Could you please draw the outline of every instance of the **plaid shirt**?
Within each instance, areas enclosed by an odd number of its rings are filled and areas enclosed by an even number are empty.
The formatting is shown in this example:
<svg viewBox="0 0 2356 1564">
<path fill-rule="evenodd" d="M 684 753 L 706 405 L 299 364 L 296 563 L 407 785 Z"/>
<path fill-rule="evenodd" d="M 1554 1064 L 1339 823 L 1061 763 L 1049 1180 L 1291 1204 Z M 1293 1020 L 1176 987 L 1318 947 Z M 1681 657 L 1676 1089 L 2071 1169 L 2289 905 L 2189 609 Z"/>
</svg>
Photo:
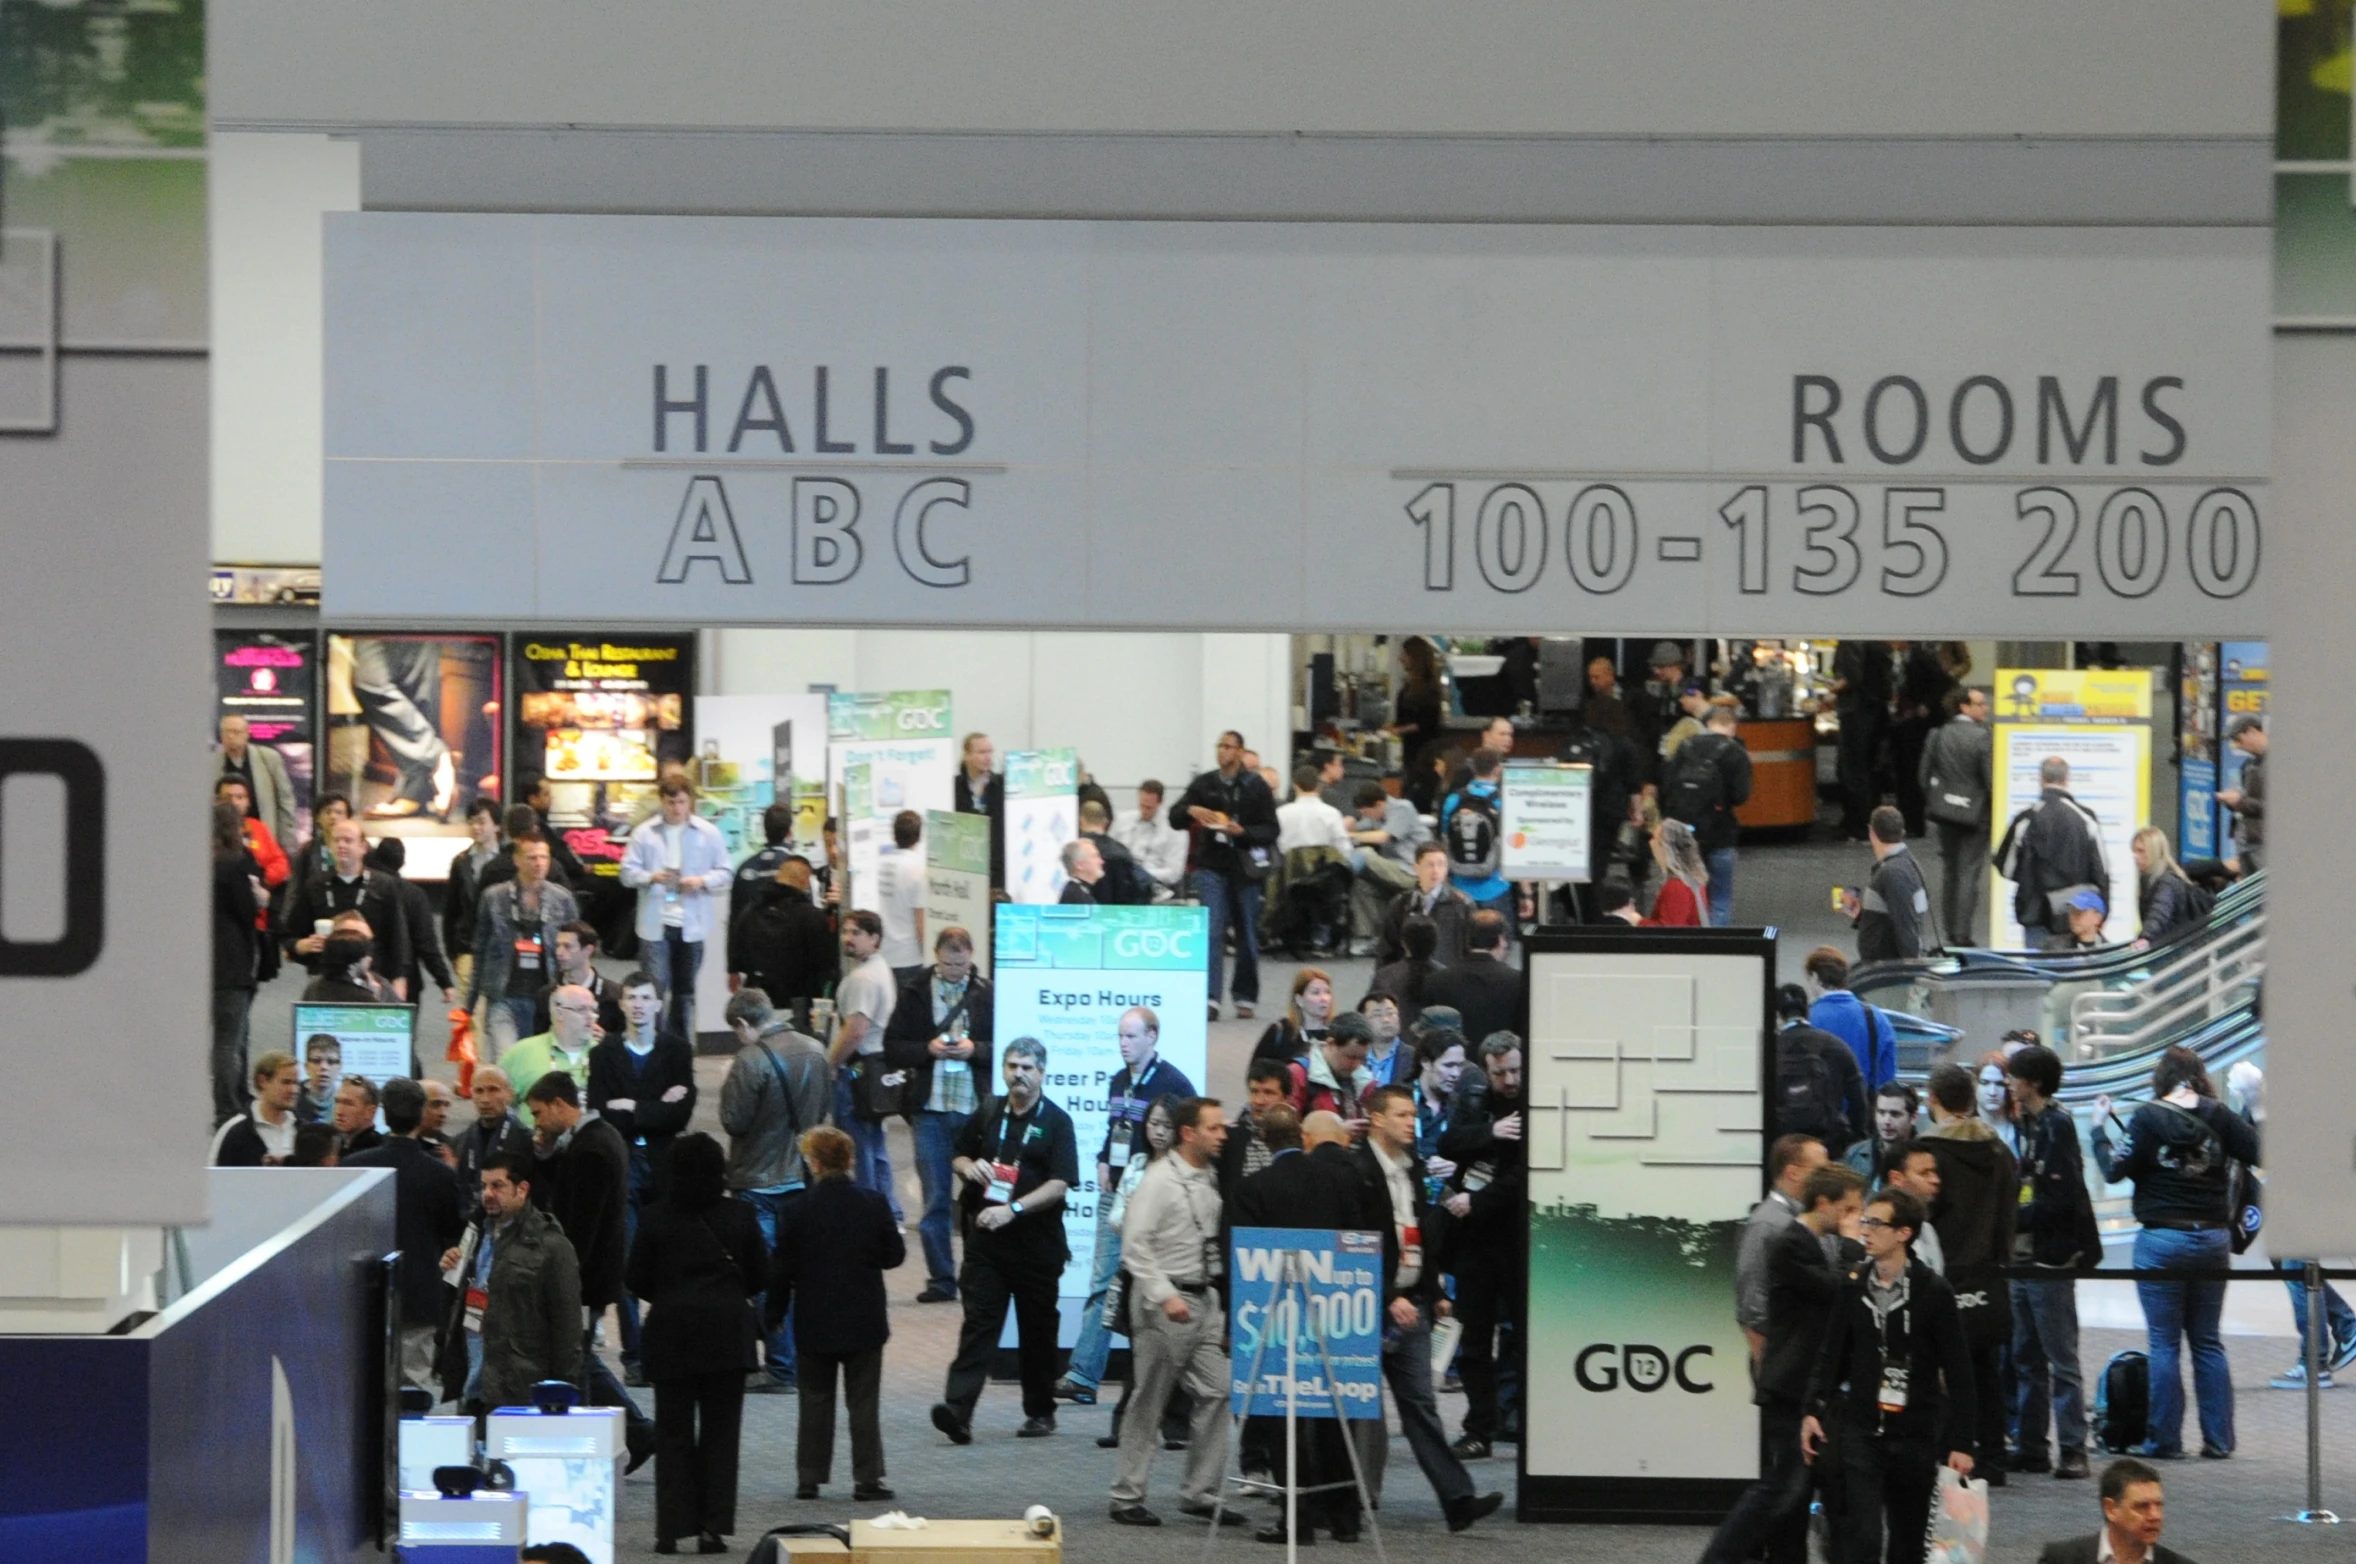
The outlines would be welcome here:
<svg viewBox="0 0 2356 1564">
<path fill-rule="evenodd" d="M 977 1108 L 977 1093 L 972 1067 L 948 1071 L 940 1066 L 949 1061 L 937 1061 L 933 1069 L 930 1099 L 925 1105 L 927 1111 L 970 1114 Z M 937 1028 L 967 995 L 971 980 L 953 985 L 944 981 L 936 974 L 933 981 L 933 1016 Z M 970 1017 L 962 1014 L 948 1034 L 954 1040 L 966 1040 L 971 1032 Z"/>
</svg>

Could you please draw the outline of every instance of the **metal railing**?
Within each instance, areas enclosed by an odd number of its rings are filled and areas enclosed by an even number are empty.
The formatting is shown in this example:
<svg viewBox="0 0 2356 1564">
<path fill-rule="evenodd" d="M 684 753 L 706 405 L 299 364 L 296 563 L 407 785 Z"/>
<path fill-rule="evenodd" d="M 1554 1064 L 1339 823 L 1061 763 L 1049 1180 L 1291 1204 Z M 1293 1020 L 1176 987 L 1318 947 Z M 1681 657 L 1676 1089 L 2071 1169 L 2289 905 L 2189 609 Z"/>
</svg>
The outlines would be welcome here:
<svg viewBox="0 0 2356 1564">
<path fill-rule="evenodd" d="M 2068 1042 L 2077 1057 L 2139 1051 L 2217 1019 L 2247 1004 L 2251 987 L 2265 969 L 2265 917 L 2263 910 L 2250 912 L 2241 922 L 2163 953 L 2146 975 L 2124 988 L 2095 988 L 2071 998 Z"/>
</svg>

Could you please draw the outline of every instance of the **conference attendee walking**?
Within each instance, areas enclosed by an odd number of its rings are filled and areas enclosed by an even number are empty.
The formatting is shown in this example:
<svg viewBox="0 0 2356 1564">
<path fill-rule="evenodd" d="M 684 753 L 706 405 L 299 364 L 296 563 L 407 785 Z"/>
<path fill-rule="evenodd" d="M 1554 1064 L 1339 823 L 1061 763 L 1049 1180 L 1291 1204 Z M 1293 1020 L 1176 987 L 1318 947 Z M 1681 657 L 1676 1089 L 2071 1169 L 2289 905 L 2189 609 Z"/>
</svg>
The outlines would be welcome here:
<svg viewBox="0 0 2356 1564">
<path fill-rule="evenodd" d="M 1939 1463 L 1967 1476 L 1973 1471 L 1974 1381 L 1952 1290 L 1945 1281 L 1909 1254 L 1909 1244 L 1927 1222 L 1919 1201 L 1893 1188 L 1868 1198 L 1858 1228 L 1867 1260 L 1851 1272 L 1833 1311 L 1811 1380 L 1801 1430 L 1802 1452 L 1814 1463 L 1829 1447 L 1839 1475 L 1841 1501 L 1834 1531 L 1836 1564 L 1920 1564 Z M 1885 1556 L 1884 1527 L 1892 1542 Z"/>
<path fill-rule="evenodd" d="M 398 1343 L 400 1375 L 405 1384 L 424 1387 L 432 1383 L 436 1341 L 445 1303 L 439 1258 L 464 1235 L 457 1174 L 420 1141 L 426 1093 L 414 1079 L 393 1078 L 380 1091 L 380 1104 L 389 1134 L 378 1146 L 343 1159 L 341 1166 L 390 1168 L 395 1174 L 396 1236 L 401 1252 L 395 1279 L 402 1314 Z"/>
<path fill-rule="evenodd" d="M 1458 1317 L 1464 1330 L 1457 1365 L 1467 1398 L 1461 1436 L 1452 1448 L 1461 1460 L 1487 1458 L 1495 1441 L 1518 1442 L 1525 1342 L 1521 1324 L 1525 1257 L 1521 1240 L 1527 1179 L 1522 1096 L 1523 1052 L 1517 1035 L 1500 1031 L 1484 1039 L 1479 1050 L 1485 1088 L 1479 1103 L 1459 1102 L 1439 1152 L 1458 1168 L 1442 1205 L 1459 1226 L 1453 1237 Z M 1501 1377 L 1514 1388 L 1510 1406 L 1500 1394 Z M 1507 1341 L 1501 1366 L 1496 1338 L 1501 1329 Z"/>
<path fill-rule="evenodd" d="M 1072 1118 L 1042 1094 L 1049 1051 L 1037 1039 L 1022 1036 L 1000 1050 L 1004 1093 L 971 1118 L 957 1139 L 954 1169 L 964 1184 L 968 1226 L 959 1283 L 963 1320 L 957 1354 L 948 1371 L 943 1399 L 931 1409 L 932 1424 L 959 1446 L 972 1442 L 972 1419 L 1011 1306 L 1017 1321 L 1024 1421 L 1016 1437 L 1040 1439 L 1056 1432 L 1055 1397 L 1059 1281 L 1069 1256 L 1062 1219 L 1066 1196 L 1080 1181 Z"/>
<path fill-rule="evenodd" d="M 2107 1093 L 2096 1097 L 2090 1143 L 2105 1180 L 2133 1182 L 2132 1211 L 2140 1227 L 2132 1257 L 2136 1270 L 2221 1272 L 2230 1265 L 2230 1162 L 2261 1164 L 2259 1139 L 2254 1126 L 2219 1102 L 2200 1055 L 2180 1045 L 2166 1049 L 2154 1069 L 2149 1100 L 2122 1127 Z M 2220 1328 L 2227 1284 L 2220 1280 L 2161 1278 L 2135 1283 L 2146 1320 L 2150 1391 L 2146 1441 L 2136 1454 L 2171 1459 L 2181 1456 L 2183 1412 L 2182 1349 L 2189 1342 L 2204 1458 L 2228 1459 L 2236 1448 L 2233 1388 Z"/>
<path fill-rule="evenodd" d="M 800 1147 L 802 1134 L 825 1123 L 832 1097 L 831 1074 L 821 1046 L 776 1014 L 766 993 L 748 986 L 730 997 L 724 1016 L 740 1045 L 722 1085 L 718 1115 L 729 1138 L 727 1182 L 733 1197 L 752 1208 L 764 1242 L 774 1247 L 781 1220 L 806 1191 L 807 1174 Z M 795 1352 L 791 1330 L 781 1325 L 766 1332 L 764 1370 L 748 1389 L 777 1394 L 795 1387 Z"/>
<path fill-rule="evenodd" d="M 700 1552 L 719 1552 L 721 1540 L 735 1533 L 742 1404 L 747 1374 L 756 1364 L 756 1329 L 751 1305 L 767 1284 L 768 1252 L 752 1207 L 726 1199 L 726 1154 L 711 1136 L 689 1132 L 666 1145 L 662 1194 L 641 1212 L 625 1270 L 626 1289 L 649 1307 L 640 1338 L 641 1361 L 653 1389 L 656 1475 L 656 1551 L 674 1553 L 680 1540 L 697 1538 Z"/>
<path fill-rule="evenodd" d="M 2238 786 L 2218 790 L 2215 801 L 2234 816 L 2235 855 L 2232 867 L 2244 877 L 2266 867 L 2266 771 L 2269 735 L 2261 717 L 2246 713 L 2233 718 L 2227 728 L 2227 743 L 2245 757 Z"/>
<path fill-rule="evenodd" d="M 2000 873 L 2015 884 L 2014 918 L 2021 928 L 2048 950 L 2073 949 L 2068 907 L 2079 892 L 2092 891 L 2107 905 L 2111 901 L 2108 870 L 2103 857 L 2099 816 L 2068 791 L 2070 772 L 2067 760 L 2053 755 L 2040 763 L 2041 800 L 2015 815 L 1994 855 Z"/>
<path fill-rule="evenodd" d="M 214 1126 L 225 1124 L 244 1110 L 252 1006 L 261 980 L 265 953 L 273 975 L 278 965 L 274 946 L 256 924 L 267 904 L 257 866 L 247 845 L 241 818 L 233 806 L 218 802 L 213 807 L 211 899 L 212 997 L 211 1070 Z"/>
<path fill-rule="evenodd" d="M 476 941 L 476 921 L 484 874 L 505 855 L 497 801 L 479 793 L 467 806 L 465 821 L 470 843 L 451 860 L 444 889 L 441 928 L 442 944 L 450 959 L 458 982 L 458 1000 L 472 992 Z"/>
<path fill-rule="evenodd" d="M 1275 800 L 1265 781 L 1244 765 L 1245 744 L 1240 733 L 1229 729 L 1218 737 L 1216 768 L 1198 775 L 1171 808 L 1171 823 L 1190 832 L 1191 888 L 1208 911 L 1208 1017 L 1216 1021 L 1225 987 L 1224 953 L 1230 930 L 1236 943 L 1232 993 L 1238 1017 L 1250 1019 L 1259 998 L 1258 933 L 1263 882 L 1271 870 L 1278 831 Z"/>
<path fill-rule="evenodd" d="M 2099 1489 L 2104 1526 L 2095 1534 L 2047 1544 L 2040 1554 L 2038 1564 L 2194 1564 L 2188 1557 L 2160 1543 L 2165 1521 L 2164 1490 L 2158 1471 L 2137 1460 L 2123 1457 L 2104 1468 Z"/>
<path fill-rule="evenodd" d="M 2010 1283 L 2012 1318 L 2011 1363 L 2017 1391 L 2014 1470 L 2032 1474 L 2051 1469 L 2058 1478 L 2084 1478 L 2089 1474 L 2087 1409 L 2079 1350 L 2079 1324 L 2072 1271 L 2101 1262 L 2101 1238 L 2085 1176 L 2077 1130 L 2069 1110 L 2057 1101 L 2064 1074 L 2060 1057 L 2039 1044 L 2017 1049 L 2004 1063 L 2019 1146 L 2020 1195 L 2011 1263 L 2051 1273 L 2045 1276 L 2014 1276 Z M 2049 1428 L 2059 1445 L 2058 1464 L 2047 1447 Z"/>
<path fill-rule="evenodd" d="M 460 1005 L 471 1012 L 478 998 L 488 1001 L 485 1023 L 491 1046 L 503 1051 L 528 1034 L 554 969 L 554 951 L 561 929 L 581 918 L 572 892 L 550 880 L 550 845 L 532 837 L 511 844 L 516 877 L 495 884 L 483 892 L 473 918 L 475 943 L 467 990 Z"/>
<path fill-rule="evenodd" d="M 960 765 L 953 779 L 953 810 L 989 817 L 991 850 L 990 882 L 994 890 L 1004 887 L 1004 836 L 1005 824 L 1003 775 L 994 771 L 996 755 L 993 740 L 984 732 L 967 733 L 962 743 Z"/>
<path fill-rule="evenodd" d="M 2204 926 L 2207 900 L 2176 861 L 2165 831 L 2149 825 L 2139 828 L 2131 839 L 2131 850 L 2138 877 L 2139 941 L 2148 946 Z"/>
<path fill-rule="evenodd" d="M 856 909 L 843 916 L 842 950 L 851 965 L 837 985 L 835 996 L 836 1029 L 828 1050 L 828 1062 L 835 1072 L 833 1121 L 851 1135 L 858 1150 L 857 1179 L 861 1186 L 885 1195 L 897 1221 L 902 1220 L 883 1121 L 906 1099 L 889 1084 L 894 1073 L 886 1058 L 886 1035 L 898 998 L 898 981 L 881 954 L 883 931 L 879 914 Z"/>
<path fill-rule="evenodd" d="M 505 1152 L 490 1157 L 480 1171 L 480 1216 L 456 1248 L 443 1255 L 443 1271 L 459 1279 L 443 1335 L 439 1363 L 445 1397 L 477 1417 L 494 1407 L 531 1405 L 533 1386 L 546 1379 L 577 1381 L 586 1346 L 577 1253 L 556 1220 L 532 1202 L 533 1162 L 529 1156 Z"/>
<path fill-rule="evenodd" d="M 924 1208 L 918 1227 L 928 1277 L 917 1302 L 951 1302 L 957 1297 L 953 1241 L 957 1179 L 952 1169 L 954 1141 L 987 1093 L 993 1077 L 993 988 L 975 969 L 974 939 L 966 928 L 948 924 L 934 936 L 934 963 L 902 986 L 885 1031 L 885 1066 L 908 1073 L 907 1100 L 916 1110 L 910 1120 Z"/>
<path fill-rule="evenodd" d="M 840 949 L 833 916 L 813 899 L 813 865 L 797 853 L 782 858 L 768 880 L 738 885 L 728 939 L 728 965 L 740 988 L 759 988 L 803 1031 L 811 1027 L 813 1005 L 840 974 Z"/>
<path fill-rule="evenodd" d="M 1730 1510 L 1702 1556 L 1703 1564 L 1735 1564 L 1764 1556 L 1768 1564 L 1806 1564 L 1809 1497 L 1815 1481 L 1800 1440 L 1810 1382 L 1828 1326 L 1842 1298 L 1848 1258 L 1842 1246 L 1856 1239 L 1863 1211 L 1864 1181 L 1846 1166 L 1818 1164 L 1800 1183 L 1796 1214 L 1778 1227 L 1764 1246 L 1761 1261 L 1764 1325 L 1754 1346 L 1753 1401 L 1760 1408 L 1761 1474 Z"/>
<path fill-rule="evenodd" d="M 726 888 L 733 874 L 725 842 L 717 827 L 694 812 L 696 789 L 683 772 L 666 772 L 659 785 L 660 811 L 632 829 L 619 871 L 621 883 L 638 891 L 635 929 L 642 946 L 642 959 L 664 989 L 668 1006 L 665 1020 L 669 1030 L 691 1042 L 695 1039 L 694 994 L 704 949 L 711 932 L 712 893 Z"/>
<path fill-rule="evenodd" d="M 375 971 L 396 983 L 396 997 L 400 995 L 396 976 L 411 965 L 407 922 L 402 913 L 399 889 L 391 877 L 365 866 L 367 846 L 358 822 L 346 817 L 329 828 L 329 868 L 306 882 L 299 883 L 288 899 L 279 931 L 297 961 L 315 973 L 325 972 L 323 953 L 328 938 L 319 926 L 333 923 L 339 914 L 358 913 L 368 929 Z"/>
<path fill-rule="evenodd" d="M 1932 916 L 1931 901 L 1923 873 L 1906 840 L 1906 822 L 1894 806 L 1878 806 L 1869 817 L 1868 834 L 1875 865 L 1862 892 L 1843 898 L 1851 908 L 1860 965 L 1936 955 L 1940 947 L 1940 937 Z"/>
<path fill-rule="evenodd" d="M 1992 797 L 1992 735 L 1987 691 L 1976 687 L 1961 691 L 1951 717 L 1931 734 L 1924 748 L 1918 774 L 1923 798 L 1923 811 L 1937 841 L 1942 871 L 1940 926 L 1948 942 L 1971 947 L 1984 941 L 1979 926 L 1980 896 L 1987 872 Z"/>
<path fill-rule="evenodd" d="M 800 1148 L 811 1179 L 809 1190 L 781 1219 L 766 1305 L 770 1322 L 780 1321 L 791 1306 L 800 1373 L 796 1498 L 815 1501 L 831 1478 L 838 1376 L 849 1422 L 854 1498 L 862 1503 L 889 1500 L 879 1410 L 884 1348 L 890 1335 L 883 1273 L 901 1266 L 907 1250 L 884 1197 L 853 1182 L 855 1149 L 848 1134 L 827 1125 L 804 1132 Z"/>
<path fill-rule="evenodd" d="M 1170 1107 L 1176 1141 L 1169 1154 L 1153 1159 L 1128 1201 L 1122 1226 L 1125 1267 L 1133 1282 L 1126 1325 L 1132 1342 L 1134 1398 L 1121 1423 L 1118 1469 L 1111 1490 L 1111 1517 L 1117 1524 L 1155 1526 L 1161 1520 L 1145 1503 L 1149 1473 L 1163 1415 L 1174 1392 L 1182 1388 L 1193 1402 L 1185 1472 L 1179 1488 L 1181 1514 L 1241 1525 L 1243 1516 L 1217 1509 L 1227 1452 L 1229 1371 L 1221 1287 L 1224 1276 L 1222 1209 L 1216 1172 L 1226 1134 L 1220 1103 L 1188 1094 Z"/>
<path fill-rule="evenodd" d="M 1416 883 L 1393 898 L 1384 916 L 1375 957 L 1384 970 L 1409 956 L 1406 928 L 1411 919 L 1425 919 L 1435 926 L 1434 954 L 1441 965 L 1453 965 L 1465 956 L 1469 921 L 1475 910 L 1471 901 L 1450 882 L 1448 846 L 1438 841 L 1426 841 L 1416 849 L 1412 866 Z"/>
<path fill-rule="evenodd" d="M 1664 819 L 1653 835 L 1650 851 L 1663 876 L 1651 913 L 1644 918 L 1642 927 L 1705 927 L 1704 908 L 1708 889 L 1707 870 L 1691 830 L 1682 821 Z"/>
<path fill-rule="evenodd" d="M 1841 1038 L 1850 1048 L 1869 1087 L 1876 1090 L 1897 1078 L 1895 1029 L 1885 1014 L 1849 991 L 1850 963 L 1840 951 L 1828 946 L 1812 950 L 1803 963 L 1804 985 L 1811 996 L 1809 1023 Z"/>
<path fill-rule="evenodd" d="M 245 1111 L 223 1123 L 213 1137 L 208 1158 L 211 1167 L 287 1166 L 292 1160 L 298 1118 L 294 1107 L 301 1090 L 301 1072 L 292 1055 L 272 1050 L 255 1059 L 251 1075 L 252 1097 Z"/>
<path fill-rule="evenodd" d="M 1736 810 L 1750 799 L 1753 783 L 1752 762 L 1738 737 L 1739 713 L 1729 696 L 1726 702 L 1707 705 L 1703 731 L 1687 739 L 1664 764 L 1659 803 L 1664 817 L 1677 820 L 1692 830 L 1707 870 L 1708 924 L 1717 928 L 1731 925 L 1739 832 Z"/>
<path fill-rule="evenodd" d="M 1827 1163 L 1824 1147 L 1816 1138 L 1805 1134 L 1783 1134 L 1769 1145 L 1767 1158 L 1768 1192 L 1751 1210 L 1738 1237 L 1735 1267 L 1735 1315 L 1747 1341 L 1754 1370 L 1765 1347 L 1769 1302 L 1767 1255 L 1773 1239 L 1805 1210 L 1803 1192 L 1810 1174 Z"/>
<path fill-rule="evenodd" d="M 1425 1007 L 1442 1007 L 1456 1011 L 1467 1038 L 1484 1039 L 1498 1032 L 1521 1032 L 1525 999 L 1523 974 L 1505 960 L 1509 936 L 1505 916 L 1487 908 L 1473 914 L 1468 927 L 1469 950 L 1463 959 L 1432 974 L 1424 984 Z"/>
<path fill-rule="evenodd" d="M 1942 1275 L 1952 1288 L 1974 1375 L 1975 1471 L 1993 1486 L 2005 1486 L 2006 1393 L 2002 1377 L 2002 1357 L 2012 1334 L 2009 1287 L 2003 1269 L 2011 1263 L 2020 1198 L 2019 1165 L 1994 1128 L 1978 1115 L 1975 1077 L 1963 1067 L 1949 1062 L 1931 1071 L 1927 1091 L 1932 1125 L 1914 1144 L 1932 1154 L 1938 1170 L 1939 1196 L 1929 1218 L 1941 1245 Z"/>
<path fill-rule="evenodd" d="M 508 1075 L 494 1064 L 477 1065 L 469 1085 L 469 1096 L 476 1113 L 473 1122 L 458 1136 L 456 1150 L 464 1212 L 471 1221 L 478 1215 L 481 1169 L 491 1157 L 505 1152 L 529 1156 L 532 1149 L 532 1131 L 514 1112 L 515 1097 Z"/>
<path fill-rule="evenodd" d="M 271 745 L 253 742 L 248 718 L 232 713 L 221 716 L 218 726 L 219 746 L 215 753 L 217 775 L 238 777 L 246 786 L 251 816 L 268 826 L 275 842 L 292 846 L 296 824 L 296 796 L 284 758 Z"/>
</svg>

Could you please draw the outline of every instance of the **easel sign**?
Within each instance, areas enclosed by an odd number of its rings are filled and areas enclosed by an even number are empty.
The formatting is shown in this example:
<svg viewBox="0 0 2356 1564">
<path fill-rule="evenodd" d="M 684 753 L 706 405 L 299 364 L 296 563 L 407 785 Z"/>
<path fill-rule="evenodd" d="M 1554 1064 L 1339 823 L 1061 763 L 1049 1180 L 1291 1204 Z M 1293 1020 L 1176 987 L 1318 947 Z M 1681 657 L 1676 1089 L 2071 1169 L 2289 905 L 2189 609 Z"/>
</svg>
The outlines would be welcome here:
<svg viewBox="0 0 2356 1564">
<path fill-rule="evenodd" d="M 1229 1272 L 1232 1282 L 1231 1410 L 1236 1416 L 1285 1416 L 1288 1362 L 1296 1363 L 1292 1412 L 1297 1418 L 1381 1418 L 1381 1364 L 1384 1288 L 1381 1234 L 1377 1232 L 1245 1227 L 1233 1229 Z M 1286 1287 L 1287 1255 L 1297 1255 L 1296 1286 Z"/>
</svg>

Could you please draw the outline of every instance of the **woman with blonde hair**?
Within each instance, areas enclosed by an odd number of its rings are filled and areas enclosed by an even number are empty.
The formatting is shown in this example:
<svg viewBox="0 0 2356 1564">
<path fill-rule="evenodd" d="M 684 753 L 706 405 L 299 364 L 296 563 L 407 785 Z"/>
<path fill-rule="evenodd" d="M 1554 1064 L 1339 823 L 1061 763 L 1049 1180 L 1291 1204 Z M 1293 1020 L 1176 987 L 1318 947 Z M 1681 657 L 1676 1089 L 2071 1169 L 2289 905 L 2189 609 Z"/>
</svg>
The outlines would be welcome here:
<svg viewBox="0 0 2356 1564">
<path fill-rule="evenodd" d="M 2155 944 L 2188 927 L 2195 921 L 2192 884 L 2173 856 L 2167 835 L 2159 827 L 2146 825 L 2135 832 L 2130 842 L 2139 878 L 2140 937 L 2146 942 Z"/>
<path fill-rule="evenodd" d="M 1269 1026 L 1256 1044 L 1252 1057 L 1290 1062 L 1305 1057 L 1315 1043 L 1322 1041 L 1329 1031 L 1335 1002 L 1330 974 L 1320 967 L 1302 967 L 1294 979 L 1285 1017 Z"/>
<path fill-rule="evenodd" d="M 1643 920 L 1644 927 L 1703 927 L 1706 921 L 1702 912 L 1707 896 L 1707 870 L 1692 829 L 1679 820 L 1663 819 L 1652 839 L 1652 853 L 1664 876 L 1651 916 Z"/>
</svg>

